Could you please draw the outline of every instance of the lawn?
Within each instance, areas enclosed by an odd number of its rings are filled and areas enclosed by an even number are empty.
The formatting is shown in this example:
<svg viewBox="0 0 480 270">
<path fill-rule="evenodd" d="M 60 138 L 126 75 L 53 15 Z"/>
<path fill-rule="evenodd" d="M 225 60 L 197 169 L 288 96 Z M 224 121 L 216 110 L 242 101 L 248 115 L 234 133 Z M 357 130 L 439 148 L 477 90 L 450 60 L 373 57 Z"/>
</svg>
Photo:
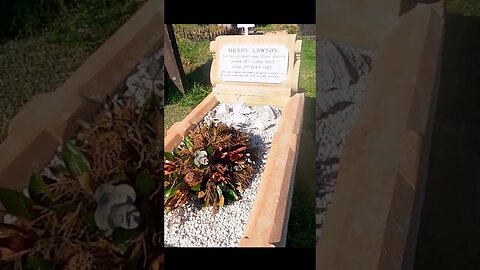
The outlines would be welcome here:
<svg viewBox="0 0 480 270">
<path fill-rule="evenodd" d="M 315 247 L 315 235 L 314 174 L 315 169 L 314 158 L 314 152 L 315 110 L 315 62 L 316 44 L 314 38 L 303 38 L 300 78 L 300 87 L 304 89 L 306 98 L 305 103 L 305 118 L 303 124 L 303 128 L 295 184 L 292 202 L 287 239 L 287 247 Z M 209 40 L 193 40 L 184 38 L 179 33 L 176 37 L 186 76 L 184 84 L 186 92 L 184 96 L 170 84 L 166 84 L 165 131 L 176 122 L 180 121 L 211 92 L 211 87 L 209 76 L 211 61 L 211 55 L 209 51 Z M 284 25 L 277 26 L 266 25 L 258 28 L 264 32 L 286 30 L 290 33 L 295 27 Z M 194 25 L 182 26 L 174 25 L 175 32 L 189 29 L 202 28 Z"/>
<path fill-rule="evenodd" d="M 35 14 L 23 14 L 17 20 L 21 19 L 25 22 L 13 38 L 0 37 L 0 87 L 0 142 L 7 136 L 8 123 L 13 116 L 20 111 L 25 104 L 30 101 L 35 94 L 53 91 L 58 87 L 110 36 L 135 12 L 143 1 L 129 0 L 102 1 L 90 0 L 79 0 L 67 6 L 60 13 L 42 14 L 44 18 L 41 23 L 36 20 Z"/>
</svg>

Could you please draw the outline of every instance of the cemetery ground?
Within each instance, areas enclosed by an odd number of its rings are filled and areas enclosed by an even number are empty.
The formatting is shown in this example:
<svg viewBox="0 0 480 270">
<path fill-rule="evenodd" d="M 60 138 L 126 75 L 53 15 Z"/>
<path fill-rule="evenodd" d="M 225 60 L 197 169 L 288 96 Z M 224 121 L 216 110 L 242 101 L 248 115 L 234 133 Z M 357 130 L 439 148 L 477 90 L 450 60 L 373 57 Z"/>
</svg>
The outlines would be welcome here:
<svg viewBox="0 0 480 270">
<path fill-rule="evenodd" d="M 428 175 L 416 251 L 415 269 L 478 269 L 480 262 L 480 193 L 480 139 L 480 78 L 479 74 L 480 58 L 480 1 L 455 0 L 447 3 L 445 29 L 439 90 L 429 162 Z"/>
<path fill-rule="evenodd" d="M 305 37 L 299 37 L 303 40 L 302 49 L 300 79 L 300 86 L 305 92 L 305 107 L 303 127 L 297 166 L 287 238 L 287 247 L 315 247 L 315 207 L 314 203 L 315 191 L 314 173 L 315 169 L 315 96 L 315 59 L 315 38 Z M 173 83 L 166 83 L 165 105 L 165 131 L 176 122 L 180 121 L 208 95 L 211 91 L 210 79 L 209 75 L 211 63 L 211 55 L 209 49 L 210 40 L 193 40 L 176 36 L 180 54 L 186 75 L 184 83 L 185 95 L 173 87 Z M 280 28 L 272 25 L 268 25 L 260 28 L 262 32 L 292 31 L 293 27 L 281 24 Z"/>
</svg>

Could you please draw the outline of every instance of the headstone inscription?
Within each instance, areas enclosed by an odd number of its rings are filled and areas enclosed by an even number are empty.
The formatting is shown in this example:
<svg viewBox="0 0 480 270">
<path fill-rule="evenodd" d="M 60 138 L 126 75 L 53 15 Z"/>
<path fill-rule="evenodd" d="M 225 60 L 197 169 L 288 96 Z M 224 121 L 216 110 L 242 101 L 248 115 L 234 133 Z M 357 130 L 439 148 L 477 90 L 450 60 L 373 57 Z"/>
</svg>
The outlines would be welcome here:
<svg viewBox="0 0 480 270">
<path fill-rule="evenodd" d="M 270 45 L 227 45 L 222 47 L 219 51 L 219 55 L 220 65 L 219 70 L 220 76 L 224 81 L 239 82 L 277 83 L 281 83 L 287 78 L 288 66 L 288 50 L 285 46 L 279 45 Z"/>
<path fill-rule="evenodd" d="M 213 58 L 210 76 L 214 94 L 222 102 L 242 102 L 252 104 L 269 104 L 283 106 L 287 100 L 298 91 L 301 47 L 301 40 L 297 40 L 297 34 L 279 34 L 277 35 L 238 35 L 220 36 L 210 43 L 210 48 Z"/>
</svg>

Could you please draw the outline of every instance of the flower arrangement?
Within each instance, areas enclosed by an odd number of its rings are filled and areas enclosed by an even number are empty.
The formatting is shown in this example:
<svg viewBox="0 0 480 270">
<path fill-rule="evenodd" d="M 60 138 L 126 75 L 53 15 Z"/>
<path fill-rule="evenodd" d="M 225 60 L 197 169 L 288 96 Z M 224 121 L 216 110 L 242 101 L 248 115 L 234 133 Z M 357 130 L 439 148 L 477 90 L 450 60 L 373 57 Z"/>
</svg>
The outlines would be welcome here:
<svg viewBox="0 0 480 270">
<path fill-rule="evenodd" d="M 248 138 L 247 134 L 234 128 L 221 123 L 200 123 L 172 152 L 165 152 L 165 162 L 164 169 L 165 177 L 164 186 L 165 190 L 164 197 L 165 211 L 170 211 L 185 203 L 189 197 L 205 206 L 212 206 L 215 213 L 222 205 L 239 200 L 241 191 L 249 186 L 256 157 Z"/>
<path fill-rule="evenodd" d="M 122 96 L 113 98 L 90 123 L 78 119 L 82 127 L 73 140 L 65 141 L 61 147 L 60 156 L 40 173 L 35 171 L 29 182 L 28 191 L 24 193 L 0 187 L 0 200 L 6 210 L 0 216 L 0 269 L 64 269 L 68 270 L 115 269 L 158 269 L 163 263 L 163 217 L 161 196 L 164 187 L 159 182 L 163 174 L 162 158 L 163 146 L 163 124 L 158 96 L 150 94 L 145 106 L 137 107 L 133 99 Z"/>
</svg>

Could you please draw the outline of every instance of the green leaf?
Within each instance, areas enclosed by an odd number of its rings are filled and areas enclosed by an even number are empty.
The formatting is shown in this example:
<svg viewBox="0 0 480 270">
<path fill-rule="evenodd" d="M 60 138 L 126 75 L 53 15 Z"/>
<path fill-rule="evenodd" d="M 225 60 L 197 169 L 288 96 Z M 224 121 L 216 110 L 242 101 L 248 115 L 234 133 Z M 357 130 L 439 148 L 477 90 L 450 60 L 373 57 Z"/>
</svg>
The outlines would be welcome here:
<svg viewBox="0 0 480 270">
<path fill-rule="evenodd" d="M 164 194 L 164 198 L 167 199 L 171 197 L 173 193 L 173 187 L 167 189 L 165 189 Z"/>
<path fill-rule="evenodd" d="M 178 148 L 179 147 L 175 147 L 173 150 L 173 155 L 178 157 L 179 155 L 180 157 L 180 152 Z"/>
<path fill-rule="evenodd" d="M 23 195 L 23 193 L 18 191 L 5 188 L 0 188 L 0 200 L 7 212 L 13 215 L 26 218 L 27 220 L 31 220 L 33 217 L 31 210 L 34 203 L 33 201 Z"/>
<path fill-rule="evenodd" d="M 116 228 L 115 230 L 114 228 L 113 234 L 112 236 L 114 245 L 116 245 L 117 246 L 127 242 L 135 238 L 139 233 L 138 229 L 127 230 L 127 229 L 120 228 Z"/>
<path fill-rule="evenodd" d="M 208 146 L 206 150 L 208 155 L 211 155 L 213 152 L 213 147 L 209 146 Z"/>
<path fill-rule="evenodd" d="M 95 219 L 94 212 L 88 212 L 83 218 L 83 222 L 85 222 L 88 226 L 93 227 L 94 227 L 95 229 L 96 225 Z"/>
<path fill-rule="evenodd" d="M 200 191 L 201 187 L 201 183 L 191 188 L 192 191 Z"/>
<path fill-rule="evenodd" d="M 150 194 L 151 191 L 154 190 L 155 186 L 155 182 L 152 177 L 148 169 L 145 169 L 137 176 L 136 181 L 136 186 L 141 193 L 146 194 Z"/>
<path fill-rule="evenodd" d="M 172 197 L 178 189 L 180 189 L 184 184 L 185 183 L 181 182 L 180 183 L 175 186 L 176 187 L 172 187 L 169 189 L 165 190 L 165 194 L 164 195 L 166 199 L 168 199 Z"/>
<path fill-rule="evenodd" d="M 223 193 L 228 201 L 237 201 L 239 199 L 237 195 L 234 190 L 228 190 L 228 191 Z"/>
<path fill-rule="evenodd" d="M 223 182 L 218 185 L 221 189 L 223 193 L 224 192 L 227 191 L 225 183 L 223 183 Z"/>
<path fill-rule="evenodd" d="M 192 150 L 193 148 L 193 144 L 191 140 L 187 137 L 185 137 L 184 140 L 185 145 L 188 149 Z"/>
<path fill-rule="evenodd" d="M 68 175 L 69 173 L 68 169 L 66 167 L 61 164 L 55 164 L 57 165 L 52 165 L 49 167 L 51 171 L 55 174 L 60 174 Z"/>
<path fill-rule="evenodd" d="M 239 199 L 236 192 L 233 190 L 229 190 L 229 192 L 228 193 L 233 197 L 235 201 L 239 200 Z"/>
<path fill-rule="evenodd" d="M 165 150 L 164 154 L 165 158 L 170 161 L 174 161 L 175 159 L 175 157 L 173 153 L 171 152 L 166 152 Z"/>
<path fill-rule="evenodd" d="M 44 205 L 48 205 L 51 201 L 51 194 L 48 190 L 48 186 L 41 175 L 36 172 L 34 172 L 30 179 L 28 189 L 31 199 L 37 203 Z"/>
<path fill-rule="evenodd" d="M 78 179 L 84 174 L 89 172 L 91 168 L 88 160 L 82 152 L 70 141 L 66 141 L 63 145 L 62 150 L 62 156 L 65 162 L 67 167 L 74 178 Z"/>
<path fill-rule="evenodd" d="M 42 258 L 30 255 L 28 255 L 26 263 L 27 269 L 36 270 L 50 270 L 55 269 L 55 265 L 53 261 L 46 260 Z"/>
<path fill-rule="evenodd" d="M 220 187 L 219 186 L 215 187 L 217 188 L 218 197 L 220 198 L 222 195 L 222 191 Z"/>
</svg>

